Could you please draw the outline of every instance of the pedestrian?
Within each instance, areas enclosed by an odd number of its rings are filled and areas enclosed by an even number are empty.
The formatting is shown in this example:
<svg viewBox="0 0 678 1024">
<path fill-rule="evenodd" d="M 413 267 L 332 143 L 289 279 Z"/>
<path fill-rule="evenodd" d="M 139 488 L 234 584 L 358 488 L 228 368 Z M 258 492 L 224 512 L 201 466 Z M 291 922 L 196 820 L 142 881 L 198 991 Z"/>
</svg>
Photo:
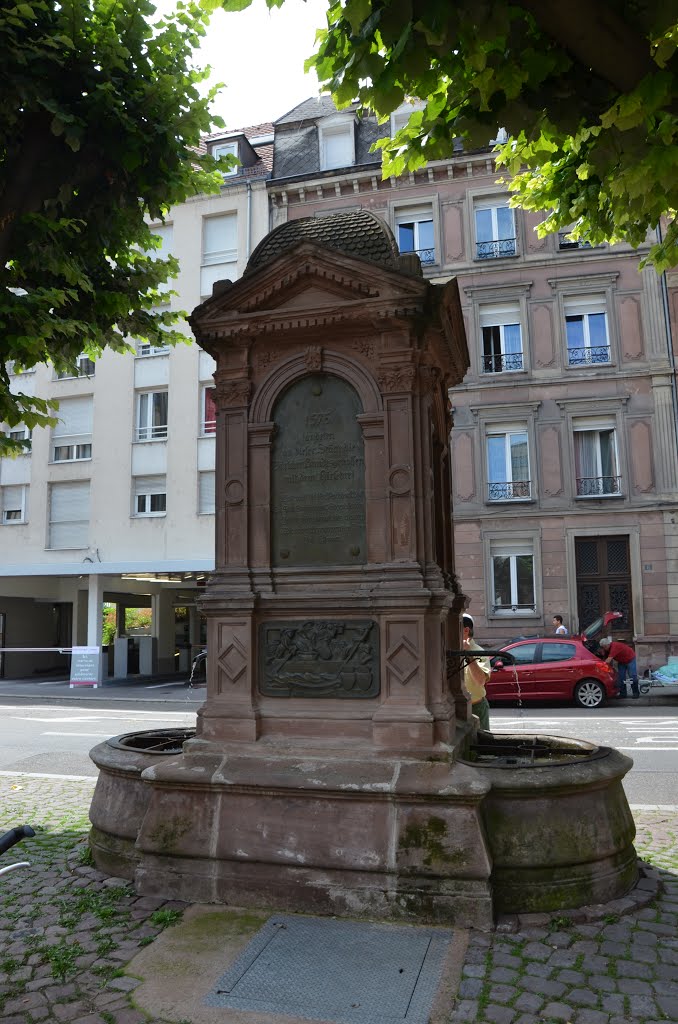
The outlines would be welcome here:
<svg viewBox="0 0 678 1024">
<path fill-rule="evenodd" d="M 563 618 L 560 614 L 553 615 L 552 623 L 555 628 L 555 635 L 568 635 L 569 632 L 567 628 L 563 623 Z"/>
<path fill-rule="evenodd" d="M 473 714 L 477 716 L 482 730 L 489 731 L 490 726 L 489 715 L 489 703 L 487 699 L 485 685 L 490 676 L 491 670 L 488 657 L 470 658 L 464 668 L 464 685 L 471 698 Z M 473 640 L 474 623 L 473 618 L 465 613 L 462 618 L 463 632 L 463 645 L 464 651 L 480 651 L 484 650 Z"/>
<path fill-rule="evenodd" d="M 632 699 L 638 699 L 640 695 L 637 671 L 637 665 L 635 651 L 628 645 L 607 637 L 600 640 L 600 645 L 607 654 L 605 660 L 608 665 L 614 660 L 617 664 L 618 676 L 618 697 L 627 699 L 626 681 L 627 675 L 631 681 Z"/>
</svg>

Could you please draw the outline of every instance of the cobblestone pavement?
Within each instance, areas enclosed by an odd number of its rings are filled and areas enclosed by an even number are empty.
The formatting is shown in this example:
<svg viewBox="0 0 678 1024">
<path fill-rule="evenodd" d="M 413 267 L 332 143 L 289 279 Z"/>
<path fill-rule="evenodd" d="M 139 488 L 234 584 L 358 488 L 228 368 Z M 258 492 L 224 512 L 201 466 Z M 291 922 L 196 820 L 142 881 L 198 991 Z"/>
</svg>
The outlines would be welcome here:
<svg viewBox="0 0 678 1024">
<path fill-rule="evenodd" d="M 60 1022 L 64 1024 L 167 1024 L 134 1008 L 134 991 L 139 982 L 124 970 L 137 951 L 180 917 L 183 904 L 136 897 L 130 887 L 116 879 L 105 879 L 86 863 L 87 812 L 95 780 L 72 780 L 43 776 L 1 776 L 0 781 L 0 830 L 30 822 L 39 833 L 2 859 L 30 859 L 32 867 L 0 877 L 0 1020 L 5 1024 Z M 571 923 L 564 914 L 541 926 L 530 925 L 510 934 L 471 932 L 458 995 L 449 1012 L 452 1024 L 654 1024 L 678 1021 L 678 815 L 662 810 L 636 811 L 638 852 L 659 870 L 663 885 L 657 900 L 632 914 L 618 917 L 612 913 L 593 923 Z"/>
</svg>

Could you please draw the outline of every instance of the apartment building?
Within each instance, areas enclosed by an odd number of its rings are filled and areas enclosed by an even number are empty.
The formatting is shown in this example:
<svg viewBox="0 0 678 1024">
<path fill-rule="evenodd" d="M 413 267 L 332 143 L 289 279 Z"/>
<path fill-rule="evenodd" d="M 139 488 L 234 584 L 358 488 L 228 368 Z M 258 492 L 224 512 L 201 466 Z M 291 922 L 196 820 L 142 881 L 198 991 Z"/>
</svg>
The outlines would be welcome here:
<svg viewBox="0 0 678 1024">
<path fill-rule="evenodd" d="M 411 111 L 405 106 L 385 125 L 358 116 L 355 108 L 337 112 L 328 96 L 305 101 L 275 123 L 273 174 L 268 182 L 273 226 L 290 219 L 364 207 L 385 219 L 402 250 L 418 252 L 425 275 L 440 283 L 455 275 L 459 279 L 472 363 L 463 384 L 453 392 L 452 475 L 456 568 L 476 622 L 476 634 L 493 645 L 514 637 L 552 631 L 552 615 L 561 613 L 571 631 L 584 627 L 608 608 L 621 611 L 620 633 L 635 640 L 642 665 L 663 663 L 678 650 L 678 454 L 676 413 L 675 340 L 671 338 L 669 310 L 676 291 L 651 269 L 639 270 L 640 253 L 625 245 L 590 247 L 574 242 L 566 232 L 539 239 L 535 231 L 540 217 L 510 208 L 506 188 L 500 184 L 491 151 L 463 152 L 401 177 L 381 180 L 379 156 L 370 150 L 375 139 L 397 128 Z"/>
<path fill-rule="evenodd" d="M 22 676 L 66 664 L 56 648 L 101 643 L 101 611 L 104 600 L 118 605 L 120 624 L 124 607 L 153 606 L 154 645 L 144 667 L 164 673 L 188 666 L 191 646 L 201 643 L 200 620 L 194 605 L 203 579 L 214 563 L 214 451 L 213 360 L 196 346 L 186 325 L 187 344 L 165 349 L 137 343 L 133 354 L 121 355 L 107 350 L 96 363 L 82 356 L 76 377 L 57 376 L 51 366 L 37 366 L 32 372 L 12 375 L 12 389 L 59 400 L 58 425 L 33 431 L 30 453 L 0 460 L 0 647 L 38 647 L 52 650 L 0 655 L 0 667 L 5 676 Z M 165 223 L 152 226 L 163 242 L 161 254 L 172 253 L 180 259 L 179 277 L 168 285 L 167 307 L 188 312 L 211 293 L 214 281 L 241 276 L 251 250 L 268 231 L 268 202 L 265 181 L 272 167 L 272 126 L 268 124 L 213 136 L 204 141 L 214 155 L 234 154 L 241 163 L 226 174 L 219 195 L 199 195 L 170 211 Z"/>
<path fill-rule="evenodd" d="M 198 196 L 171 211 L 166 223 L 154 227 L 181 264 L 170 307 L 190 311 L 209 294 L 215 281 L 242 275 L 250 252 L 270 228 L 291 219 L 365 207 L 384 218 L 402 250 L 418 253 L 424 274 L 436 282 L 459 279 L 472 363 L 464 382 L 451 395 L 454 416 L 452 489 L 457 570 L 481 639 L 494 645 L 516 636 L 550 632 L 552 615 L 562 614 L 571 631 L 584 626 L 608 607 L 622 611 L 621 633 L 635 639 L 642 665 L 661 664 L 678 651 L 678 458 L 675 367 L 678 277 L 659 278 L 653 270 L 638 271 L 639 253 L 625 246 L 587 248 L 562 235 L 537 238 L 537 216 L 510 209 L 490 151 L 462 152 L 412 173 L 383 181 L 375 140 L 396 129 L 409 114 L 407 106 L 382 125 L 351 108 L 339 112 L 325 96 L 305 101 L 274 123 L 205 139 L 214 154 L 234 153 L 241 164 L 226 177 L 220 195 Z M 138 345 L 134 355 L 105 354 L 94 365 L 83 356 L 78 377 L 56 380 L 51 366 L 13 377 L 13 387 L 61 400 L 58 426 L 34 431 L 31 454 L 0 461 L 0 646 L 56 648 L 100 641 L 102 602 L 153 607 L 153 668 L 163 672 L 187 665 L 192 645 L 202 642 L 196 601 L 204 574 L 214 566 L 214 415 L 211 397 L 213 361 L 189 339 L 186 345 L 165 351 Z M 24 675 L 64 661 L 55 652 L 7 655 L 0 665 L 6 676 Z"/>
</svg>

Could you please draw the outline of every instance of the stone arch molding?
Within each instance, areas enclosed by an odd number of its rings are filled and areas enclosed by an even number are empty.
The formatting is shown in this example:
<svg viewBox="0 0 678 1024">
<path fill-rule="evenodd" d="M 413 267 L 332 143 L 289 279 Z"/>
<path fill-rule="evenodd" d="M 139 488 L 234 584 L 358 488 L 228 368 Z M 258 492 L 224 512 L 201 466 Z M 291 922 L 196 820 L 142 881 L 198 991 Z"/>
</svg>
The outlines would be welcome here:
<svg viewBox="0 0 678 1024">
<path fill-rule="evenodd" d="M 263 381 L 255 394 L 250 407 L 250 423 L 270 423 L 275 402 L 286 386 L 296 379 L 317 372 L 323 372 L 335 375 L 350 384 L 359 395 L 364 413 L 381 413 L 383 409 L 380 391 L 374 378 L 357 362 L 339 353 L 322 349 L 322 360 L 318 368 L 309 368 L 309 361 L 305 352 L 289 357 L 272 369 Z"/>
</svg>

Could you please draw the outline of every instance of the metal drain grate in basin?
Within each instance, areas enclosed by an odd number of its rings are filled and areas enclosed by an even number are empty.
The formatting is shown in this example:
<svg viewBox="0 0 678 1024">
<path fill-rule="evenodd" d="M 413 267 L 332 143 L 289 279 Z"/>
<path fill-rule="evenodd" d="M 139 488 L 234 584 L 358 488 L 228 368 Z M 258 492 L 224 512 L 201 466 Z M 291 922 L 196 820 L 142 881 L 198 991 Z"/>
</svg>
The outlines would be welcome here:
<svg viewBox="0 0 678 1024">
<path fill-rule="evenodd" d="M 452 936 L 452 930 L 362 923 L 276 914 L 257 933 L 239 958 L 219 980 L 204 1002 L 209 1006 L 281 1015 L 346 1024 L 427 1024 L 441 977 L 442 967 Z"/>
</svg>

